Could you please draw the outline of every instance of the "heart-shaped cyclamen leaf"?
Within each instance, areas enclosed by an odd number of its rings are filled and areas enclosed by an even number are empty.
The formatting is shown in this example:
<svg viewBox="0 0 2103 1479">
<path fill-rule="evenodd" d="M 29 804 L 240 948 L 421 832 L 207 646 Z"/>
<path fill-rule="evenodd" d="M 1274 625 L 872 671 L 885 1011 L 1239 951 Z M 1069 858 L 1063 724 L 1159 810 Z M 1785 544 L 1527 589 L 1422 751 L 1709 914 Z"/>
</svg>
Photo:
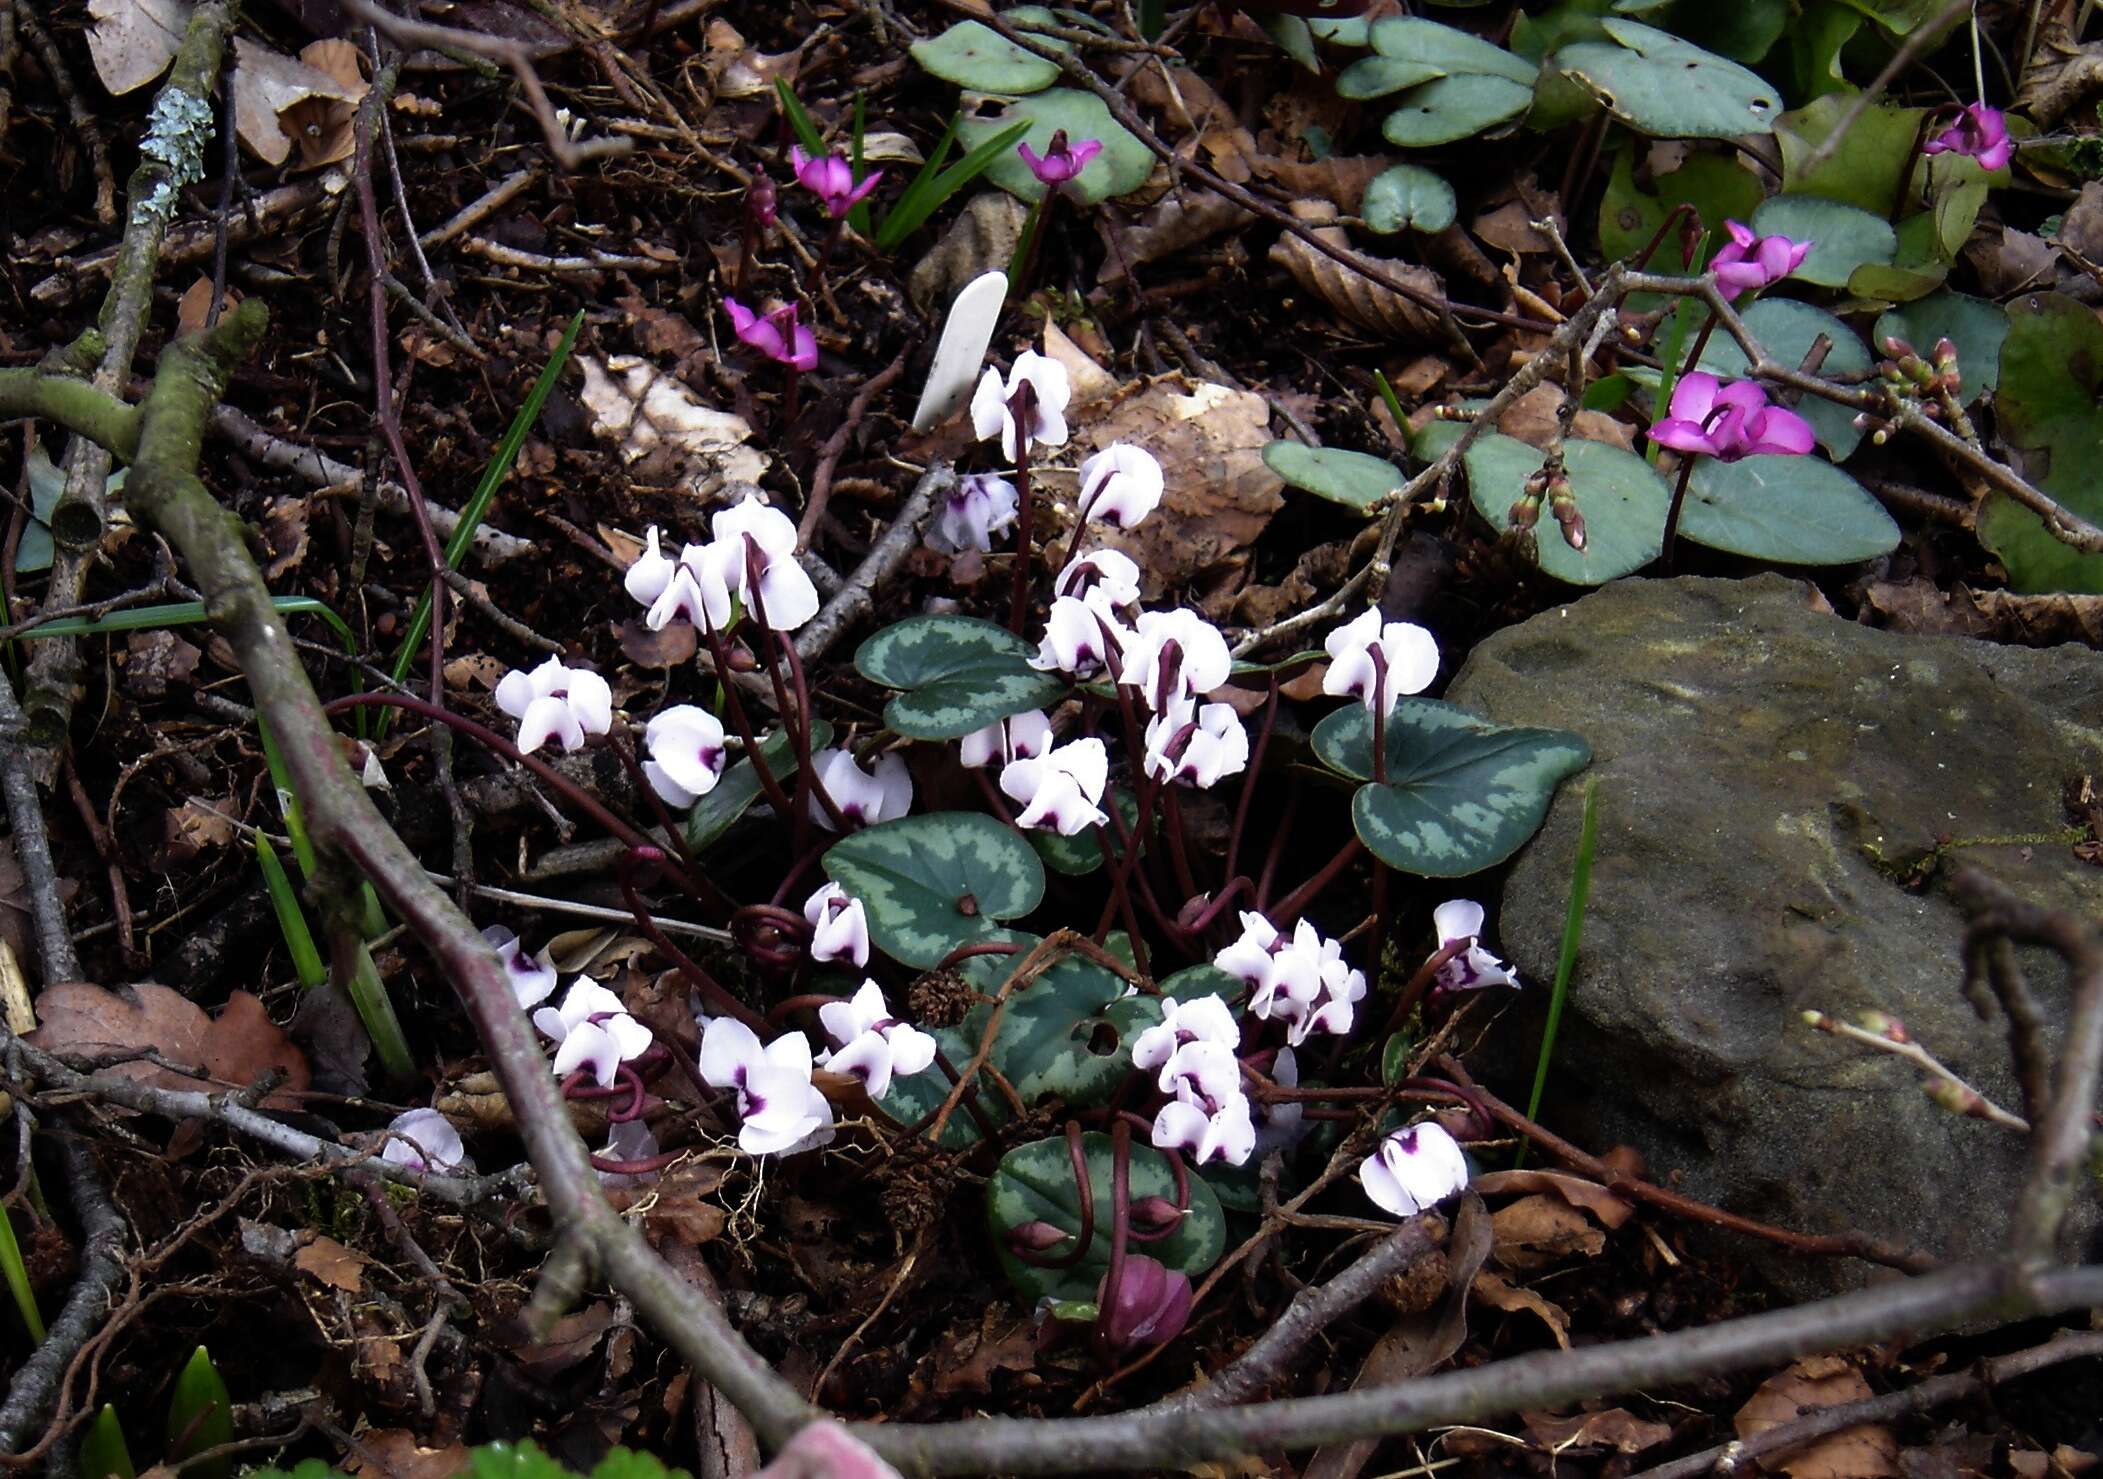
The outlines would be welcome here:
<svg viewBox="0 0 2103 1479">
<path fill-rule="evenodd" d="M 1008 1230 L 1041 1220 L 1075 1238 L 1081 1229 L 1080 1202 L 1069 1145 L 1063 1136 L 1034 1141 L 1008 1152 L 995 1170 L 986 1188 L 989 1232 L 1005 1273 L 1025 1298 L 1093 1299 L 1108 1265 L 1113 1161 L 1110 1135 L 1090 1131 L 1081 1137 L 1095 1217 L 1092 1237 L 1078 1262 L 1070 1268 L 1046 1269 L 1023 1263 L 1008 1252 Z M 1225 1221 L 1215 1195 L 1200 1177 L 1191 1176 L 1189 1210 L 1169 1237 L 1134 1248 L 1195 1280 L 1216 1264 L 1225 1247 Z M 1138 1143 L 1129 1150 L 1128 1193 L 1133 1202 L 1154 1196 L 1175 1200 L 1175 1180 L 1163 1153 Z M 1071 1240 L 1050 1250 L 1057 1255 L 1071 1249 Z"/>
<path fill-rule="evenodd" d="M 1502 727 L 1446 703 L 1404 698 L 1386 721 L 1387 782 L 1362 785 L 1353 798 L 1353 819 L 1360 840 L 1379 858 L 1399 870 L 1430 877 L 1461 877 L 1481 871 L 1508 858 L 1537 831 L 1558 783 L 1590 762 L 1590 747 L 1577 735 L 1561 730 Z M 1318 725 L 1312 740 L 1318 757 L 1339 774 L 1362 779 L 1370 776 L 1372 727 L 1367 709 L 1355 704 L 1332 713 Z"/>
<path fill-rule="evenodd" d="M 762 794 L 761 782 L 749 758 L 729 766 L 713 789 L 701 797 L 689 813 L 686 826 L 689 848 L 698 853 L 707 849 L 727 831 Z M 798 767 L 797 755 L 786 730 L 779 730 L 760 741 L 760 753 L 770 772 L 786 790 Z M 831 724 L 823 719 L 813 721 L 811 737 L 812 751 L 827 747 L 834 733 Z"/>
<path fill-rule="evenodd" d="M 1453 223 L 1458 209 L 1454 188 L 1439 174 L 1416 164 L 1400 164 L 1383 171 L 1366 188 L 1360 212 L 1371 230 L 1389 234 L 1410 228 L 1427 233 L 1441 232 Z"/>
<path fill-rule="evenodd" d="M 1160 1020 L 1158 1000 L 1144 995 L 1125 998 L 1126 983 L 1113 972 L 1086 958 L 1071 954 L 1008 994 L 992 1051 L 992 1061 L 1026 1104 L 1054 1101 L 1069 1108 L 1092 1108 L 1107 1102 L 1131 1070 L 1131 1039 Z M 985 995 L 993 997 L 1039 939 L 1017 932 L 1017 954 L 975 956 L 963 963 L 963 974 Z M 966 1057 L 975 1052 L 994 1009 L 990 1001 L 973 1007 L 956 1030 L 970 1045 Z"/>
<path fill-rule="evenodd" d="M 1533 530 L 1533 550 L 1539 569 L 1557 579 L 1579 585 L 1600 585 L 1638 570 L 1658 556 L 1671 488 L 1644 459 L 1616 445 L 1572 437 L 1565 442 L 1565 468 L 1585 529 L 1585 548 L 1575 549 L 1544 505 Z M 1512 437 L 1494 433 L 1479 438 L 1463 457 L 1471 500 L 1482 517 L 1500 533 L 1508 529 L 1510 510 L 1545 459 L 1542 451 Z"/>
<path fill-rule="evenodd" d="M 925 740 L 956 739 L 1017 713 L 1048 706 L 1064 695 L 1067 686 L 1061 678 L 1028 665 L 1033 646 L 992 622 L 964 616 L 934 615 L 907 618 L 871 635 L 856 653 L 855 665 L 864 677 L 886 687 L 904 690 L 886 704 L 885 721 L 895 733 Z"/>
<path fill-rule="evenodd" d="M 1343 449 L 1308 446 L 1297 441 L 1283 440 L 1267 443 L 1262 452 L 1264 463 L 1290 485 L 1361 511 L 1408 482 L 1407 475 L 1386 459 Z"/>
<path fill-rule="evenodd" d="M 1781 105 L 1778 91 L 1760 76 L 1735 63 L 1656 28 L 1626 19 L 1606 18 L 1601 25 L 1616 44 L 1587 41 L 1564 47 L 1548 63 L 1579 82 L 1616 116 L 1641 133 L 1661 138 L 1730 138 L 1772 131 Z"/>
<path fill-rule="evenodd" d="M 1827 378 L 1850 382 L 1866 378 L 1873 362 L 1859 335 L 1838 317 L 1813 305 L 1792 298 L 1768 297 L 1753 303 L 1742 316 L 1749 330 L 1777 361 L 1794 366 L 1803 364 L 1821 336 L 1829 343 L 1817 373 Z M 1818 441 L 1835 461 L 1845 460 L 1857 447 L 1864 433 L 1854 425 L 1854 409 L 1807 394 L 1794 408 L 1812 427 Z M 1716 334 L 1702 354 L 1698 367 L 1727 379 L 1742 377 L 1750 364 L 1739 345 L 1727 335 Z"/>
<path fill-rule="evenodd" d="M 827 875 L 864 903 L 873 942 L 889 956 L 915 969 L 930 969 L 962 943 L 1007 937 L 999 922 L 1027 914 L 1042 901 L 1046 879 L 1041 861 L 1016 830 L 982 813 L 945 812 L 898 819 L 852 833 L 831 846 L 822 860 Z"/>
<path fill-rule="evenodd" d="M 1804 565 L 1844 564 L 1873 558 L 1897 547 L 1901 531 L 1884 507 L 1848 473 L 1815 456 L 1756 456 L 1729 463 L 1700 457 L 1691 475 L 1679 533 L 1697 544 L 1757 559 Z"/>
<path fill-rule="evenodd" d="M 1538 73 L 1537 65 L 1471 33 L 1425 19 L 1409 17 L 1389 17 L 1374 22 L 1370 30 L 1371 43 L 1378 55 L 1425 64 L 1452 75 L 1475 74 L 1496 76 L 1531 87 Z"/>
<path fill-rule="evenodd" d="M 1504 77 L 1481 74 L 1464 74 L 1440 78 L 1407 91 L 1383 123 L 1383 136 L 1391 143 L 1404 148 L 1432 147 L 1468 138 L 1525 112 L 1534 99 L 1533 87 Z"/>
<path fill-rule="evenodd" d="M 963 98 L 967 115 L 959 128 L 960 142 L 969 150 L 1016 122 L 1026 120 L 1032 125 L 1024 140 L 1040 157 L 1050 151 L 1055 134 L 1063 130 L 1071 141 L 1094 139 L 1105 145 L 1066 189 L 1088 205 L 1141 188 L 1152 172 L 1155 159 L 1144 143 L 1114 119 L 1103 102 L 1093 94 L 1066 88 L 1054 88 L 1023 98 L 1008 100 L 996 116 L 977 116 L 977 107 L 1000 99 L 968 94 Z M 1001 155 L 986 171 L 986 180 L 1031 204 L 1041 198 L 1046 188 L 1015 150 Z"/>
<path fill-rule="evenodd" d="M 915 61 L 931 74 L 970 89 L 1013 96 L 1030 94 L 1050 87 L 1060 75 L 1060 64 L 1014 44 L 978 21 L 959 22 L 938 35 L 913 44 L 909 49 Z M 1071 44 L 1039 37 L 1065 50 Z"/>
</svg>

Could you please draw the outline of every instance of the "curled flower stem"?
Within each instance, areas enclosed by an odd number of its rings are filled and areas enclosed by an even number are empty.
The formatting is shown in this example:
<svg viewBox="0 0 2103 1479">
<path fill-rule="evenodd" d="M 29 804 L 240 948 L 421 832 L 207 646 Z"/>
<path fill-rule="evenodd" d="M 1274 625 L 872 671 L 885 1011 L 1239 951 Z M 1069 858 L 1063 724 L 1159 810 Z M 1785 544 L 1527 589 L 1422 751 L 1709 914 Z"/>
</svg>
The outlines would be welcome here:
<svg viewBox="0 0 2103 1479">
<path fill-rule="evenodd" d="M 1009 1246 L 1009 1252 L 1020 1261 L 1035 1267 L 1055 1269 L 1073 1267 L 1083 1259 L 1092 1244 L 1096 1230 L 1092 1188 L 1079 1121 L 1069 1119 L 1064 1131 L 1076 1188 L 1079 1226 L 1068 1251 L 1054 1256 Z"/>
<path fill-rule="evenodd" d="M 1111 1186 L 1111 1217 L 1109 1258 L 1098 1301 L 1098 1315 L 1095 1331 L 1098 1350 L 1106 1365 L 1114 1365 L 1117 1352 L 1109 1346 L 1108 1336 L 1112 1311 L 1116 1303 L 1125 1270 L 1127 1247 L 1131 1232 L 1129 1215 L 1130 1125 L 1120 1117 L 1110 1128 L 1112 1165 Z"/>
<path fill-rule="evenodd" d="M 631 848 L 619 867 L 619 881 L 624 900 L 645 936 L 701 993 L 706 1001 L 721 1013 L 733 1016 L 756 1031 L 764 1026 L 764 1019 L 721 986 L 711 975 L 680 948 L 658 926 L 637 890 L 647 868 L 652 874 L 661 872 L 669 862 L 662 850 L 652 845 Z"/>
<path fill-rule="evenodd" d="M 1016 428 L 1016 484 L 1018 499 L 1015 554 L 1011 590 L 1009 630 L 1020 638 L 1023 634 L 1027 616 L 1029 579 L 1032 568 L 1033 501 L 1030 472 L 1036 395 L 1034 383 L 1023 377 L 1009 398 L 1007 410 Z"/>
<path fill-rule="evenodd" d="M 590 1164 L 594 1170 L 608 1174 L 638 1176 L 658 1174 L 691 1155 L 689 1150 L 682 1149 L 663 1153 L 646 1159 L 630 1161 L 614 1159 L 595 1153 L 589 1155 Z"/>
<path fill-rule="evenodd" d="M 1281 929 L 1289 928 L 1314 899 L 1365 849 L 1354 832 L 1331 861 L 1292 893 L 1267 912 L 1272 923 Z"/>
<path fill-rule="evenodd" d="M 1649 242 L 1634 260 L 1635 270 L 1648 270 L 1651 260 L 1675 226 L 1696 215 L 1696 208 L 1690 203 L 1682 202 L 1667 213 Z M 1682 255 L 1682 265 L 1688 267 L 1693 266 Z"/>
<path fill-rule="evenodd" d="M 1470 936 L 1447 942 L 1418 968 L 1400 994 L 1381 1034 L 1382 1040 L 1398 1031 L 1433 983 L 1439 971 L 1449 962 L 1464 953 L 1476 943 L 1476 937 Z"/>
<path fill-rule="evenodd" d="M 932 968 L 936 971 L 948 970 L 971 958 L 988 955 L 1007 955 L 1020 953 L 1021 947 L 1012 941 L 977 941 L 960 945 L 948 953 Z"/>
<path fill-rule="evenodd" d="M 659 825 L 672 843 L 684 867 L 695 870 L 694 860 L 689 850 L 683 828 L 675 821 L 664 801 L 643 771 L 634 748 L 618 729 L 609 734 L 609 742 L 622 762 L 638 792 L 644 797 Z"/>
<path fill-rule="evenodd" d="M 1224 876 L 1231 880 L 1237 877 L 1236 866 L 1253 796 L 1258 785 L 1267 748 L 1273 732 L 1279 699 L 1278 673 L 1275 666 L 1270 670 L 1266 704 L 1256 743 L 1244 774 L 1223 866 Z"/>
</svg>

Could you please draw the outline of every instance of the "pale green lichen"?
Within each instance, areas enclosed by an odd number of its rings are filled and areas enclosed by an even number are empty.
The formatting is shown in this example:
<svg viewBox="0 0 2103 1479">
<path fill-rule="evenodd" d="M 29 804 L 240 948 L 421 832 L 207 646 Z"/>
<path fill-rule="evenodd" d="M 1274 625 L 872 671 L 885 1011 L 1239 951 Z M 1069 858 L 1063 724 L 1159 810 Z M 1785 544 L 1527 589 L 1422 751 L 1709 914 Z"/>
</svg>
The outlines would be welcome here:
<svg viewBox="0 0 2103 1479">
<path fill-rule="evenodd" d="M 156 97 L 150 113 L 148 130 L 141 143 L 141 153 L 161 166 L 162 177 L 133 203 L 132 220 L 153 219 L 164 223 L 171 217 L 179 190 L 204 178 L 203 152 L 213 133 L 213 109 L 207 100 L 177 87 L 167 87 Z"/>
</svg>

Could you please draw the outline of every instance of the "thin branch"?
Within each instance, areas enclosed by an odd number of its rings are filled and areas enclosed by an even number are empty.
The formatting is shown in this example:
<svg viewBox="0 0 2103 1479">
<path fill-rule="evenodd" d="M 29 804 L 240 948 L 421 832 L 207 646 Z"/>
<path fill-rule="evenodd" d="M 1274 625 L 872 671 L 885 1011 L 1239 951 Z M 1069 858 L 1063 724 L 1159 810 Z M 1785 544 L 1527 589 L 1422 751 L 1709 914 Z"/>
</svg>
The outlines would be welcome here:
<svg viewBox="0 0 2103 1479">
<path fill-rule="evenodd" d="M 1945 28 L 1973 7 L 1977 0 L 1950 0 L 1941 12 L 1925 24 L 1916 26 L 1867 87 L 1855 95 L 1832 129 L 1797 171 L 1792 171 L 1792 178 L 1808 178 L 1830 161 L 1844 143 L 1854 127 L 1897 78 L 1943 39 Z"/>
<path fill-rule="evenodd" d="M 935 510 L 936 500 L 956 484 L 954 470 L 939 459 L 928 468 L 900 508 L 891 525 L 840 588 L 794 637 L 798 658 L 807 664 L 817 660 L 852 624 L 873 610 L 876 587 L 884 583 L 920 541 L 921 531 Z"/>
<path fill-rule="evenodd" d="M 125 1223 L 103 1186 L 89 1149 L 70 1134 L 59 1141 L 75 1213 L 83 1229 L 79 1273 L 62 1311 L 27 1361 L 13 1374 L 4 1404 L 0 1406 L 0 1454 L 12 1454 L 53 1404 L 75 1356 L 105 1322 L 112 1295 L 124 1278 Z M 0 1050 L 14 1041 L 0 1028 Z"/>
<path fill-rule="evenodd" d="M 81 973 L 66 919 L 38 790 L 22 738 L 26 723 L 5 672 L 0 670 L 0 780 L 12 836 L 13 851 L 20 866 L 35 930 L 41 974 L 44 984 L 78 979 Z"/>
</svg>

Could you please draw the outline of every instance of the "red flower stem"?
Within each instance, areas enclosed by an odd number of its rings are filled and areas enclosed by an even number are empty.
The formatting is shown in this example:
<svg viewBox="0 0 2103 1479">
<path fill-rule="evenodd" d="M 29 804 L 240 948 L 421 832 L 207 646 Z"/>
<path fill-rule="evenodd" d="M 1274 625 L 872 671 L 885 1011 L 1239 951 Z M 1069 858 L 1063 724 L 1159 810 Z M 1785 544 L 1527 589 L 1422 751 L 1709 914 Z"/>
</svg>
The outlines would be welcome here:
<svg viewBox="0 0 2103 1479">
<path fill-rule="evenodd" d="M 767 763 L 732 676 L 728 644 L 722 633 L 709 628 L 705 634 L 716 668 L 719 685 L 734 726 L 746 748 L 746 755 L 763 792 L 785 825 L 793 825 L 796 810 Z"/>
<path fill-rule="evenodd" d="M 843 832 L 849 830 L 847 820 L 829 793 L 811 770 L 811 714 L 809 688 L 802 663 L 793 643 L 780 635 L 770 633 L 773 639 L 771 645 L 778 646 L 789 669 L 794 693 L 797 718 L 797 732 L 800 737 L 799 757 L 803 773 L 810 776 L 809 787 L 837 829 Z"/>
<path fill-rule="evenodd" d="M 662 1153 L 656 1156 L 636 1161 L 626 1161 L 610 1158 L 593 1152 L 588 1156 L 593 1170 L 609 1174 L 638 1176 L 657 1174 L 691 1155 L 691 1150 L 683 1149 Z"/>
<path fill-rule="evenodd" d="M 1164 781 L 1159 784 L 1165 799 L 1165 830 L 1170 842 L 1169 850 L 1178 883 L 1186 899 L 1196 898 L 1200 892 L 1189 860 L 1185 828 L 1176 787 L 1173 782 Z"/>
<path fill-rule="evenodd" d="M 1249 810 L 1259 779 L 1266 751 L 1272 735 L 1279 701 L 1279 687 L 1277 671 L 1274 667 L 1269 674 L 1268 697 L 1256 744 L 1245 772 L 1229 837 L 1223 869 L 1224 876 L 1229 879 L 1235 878 L 1240 845 L 1246 827 Z"/>
<path fill-rule="evenodd" d="M 1664 529 L 1659 563 L 1662 572 L 1669 575 L 1674 570 L 1677 532 L 1693 467 L 1700 454 L 1687 453 L 1682 455 Z"/>
<path fill-rule="evenodd" d="M 1256 902 L 1257 909 L 1268 915 L 1272 886 L 1288 839 L 1292 832 L 1302 792 L 1302 783 L 1296 774 L 1290 785 L 1286 807 L 1268 850 L 1264 867 L 1258 879 Z"/>
<path fill-rule="evenodd" d="M 1010 955 L 1021 953 L 1021 946 L 1011 941 L 978 941 L 960 945 L 948 953 L 935 965 L 934 970 L 941 971 L 953 968 L 967 959 L 990 955 Z"/>
<path fill-rule="evenodd" d="M 1194 936 L 1202 936 L 1218 917 L 1228 904 L 1244 891 L 1253 891 L 1254 885 L 1246 875 L 1235 875 L 1188 925 L 1189 932 Z"/>
<path fill-rule="evenodd" d="M 1398 1031 L 1435 980 L 1439 969 L 1474 945 L 1475 937 L 1470 936 L 1446 943 L 1418 968 L 1399 995 L 1381 1034 L 1382 1040 Z"/>
<path fill-rule="evenodd" d="M 1389 671 L 1385 652 L 1376 641 L 1371 649 L 1374 672 L 1373 749 L 1372 766 L 1375 784 L 1387 784 L 1388 773 L 1387 720 Z M 1373 952 L 1374 972 L 1376 979 L 1383 960 L 1389 925 L 1388 901 L 1389 885 L 1387 864 L 1376 854 L 1373 860 L 1371 895 L 1372 915 L 1375 922 Z"/>
<path fill-rule="evenodd" d="M 1111 874 L 1111 896 L 1106 901 L 1093 936 L 1096 943 L 1101 944 L 1119 907 L 1130 917 L 1129 882 L 1142 852 L 1155 798 L 1156 787 L 1143 780 L 1139 784 L 1136 818 L 1130 839 L 1117 859 L 1115 869 Z M 1106 829 L 1099 823 L 1095 829 L 1106 858 L 1112 857 Z M 1112 797 L 1111 815 L 1116 811 Z"/>
<path fill-rule="evenodd" d="M 687 845 L 683 828 L 675 821 L 663 799 L 652 785 L 643 770 L 636 752 L 623 733 L 617 729 L 609 734 L 608 738 L 638 791 L 647 801 L 659 826 L 663 829 L 684 866 L 692 870 L 696 866 Z"/>
<path fill-rule="evenodd" d="M 1335 856 L 1319 871 L 1267 913 L 1272 923 L 1282 930 L 1290 928 L 1312 901 L 1352 862 L 1363 847 L 1354 832 Z"/>
<path fill-rule="evenodd" d="M 1110 1128 L 1112 1164 L 1111 1193 L 1111 1238 L 1108 1263 L 1098 1299 L 1099 1311 L 1095 1330 L 1099 1350 L 1107 1364 L 1114 1363 L 1116 1352 L 1109 1347 L 1107 1340 L 1111 1313 L 1116 1304 L 1125 1268 L 1129 1231 L 1129 1171 L 1131 1127 L 1120 1117 Z"/>
<path fill-rule="evenodd" d="M 536 757 L 521 752 L 512 742 L 472 719 L 405 693 L 373 693 L 348 695 L 324 706 L 323 713 L 331 717 L 347 709 L 372 706 L 395 707 L 440 722 L 477 741 L 493 752 L 525 768 L 628 846 L 659 851 L 656 843 L 614 813 L 597 799 Z M 730 913 L 738 907 L 711 882 L 667 860 L 663 873 L 683 892 Z"/>
<path fill-rule="evenodd" d="M 1018 517 L 1010 602 L 1009 630 L 1019 637 L 1023 635 L 1028 609 L 1028 587 L 1033 568 L 1033 500 L 1030 473 L 1032 432 L 1035 424 L 1035 388 L 1029 380 L 1023 379 L 1008 400 L 1008 412 L 1016 427 L 1016 483 L 1018 498 Z"/>
<path fill-rule="evenodd" d="M 661 871 L 668 860 L 660 848 L 650 846 L 632 849 L 619 867 L 619 881 L 624 900 L 643 933 L 666 959 L 670 960 L 719 1013 L 731 1015 L 757 1031 L 764 1026 L 764 1019 L 731 994 L 660 929 L 639 896 L 637 876 L 643 867 Z"/>
</svg>

